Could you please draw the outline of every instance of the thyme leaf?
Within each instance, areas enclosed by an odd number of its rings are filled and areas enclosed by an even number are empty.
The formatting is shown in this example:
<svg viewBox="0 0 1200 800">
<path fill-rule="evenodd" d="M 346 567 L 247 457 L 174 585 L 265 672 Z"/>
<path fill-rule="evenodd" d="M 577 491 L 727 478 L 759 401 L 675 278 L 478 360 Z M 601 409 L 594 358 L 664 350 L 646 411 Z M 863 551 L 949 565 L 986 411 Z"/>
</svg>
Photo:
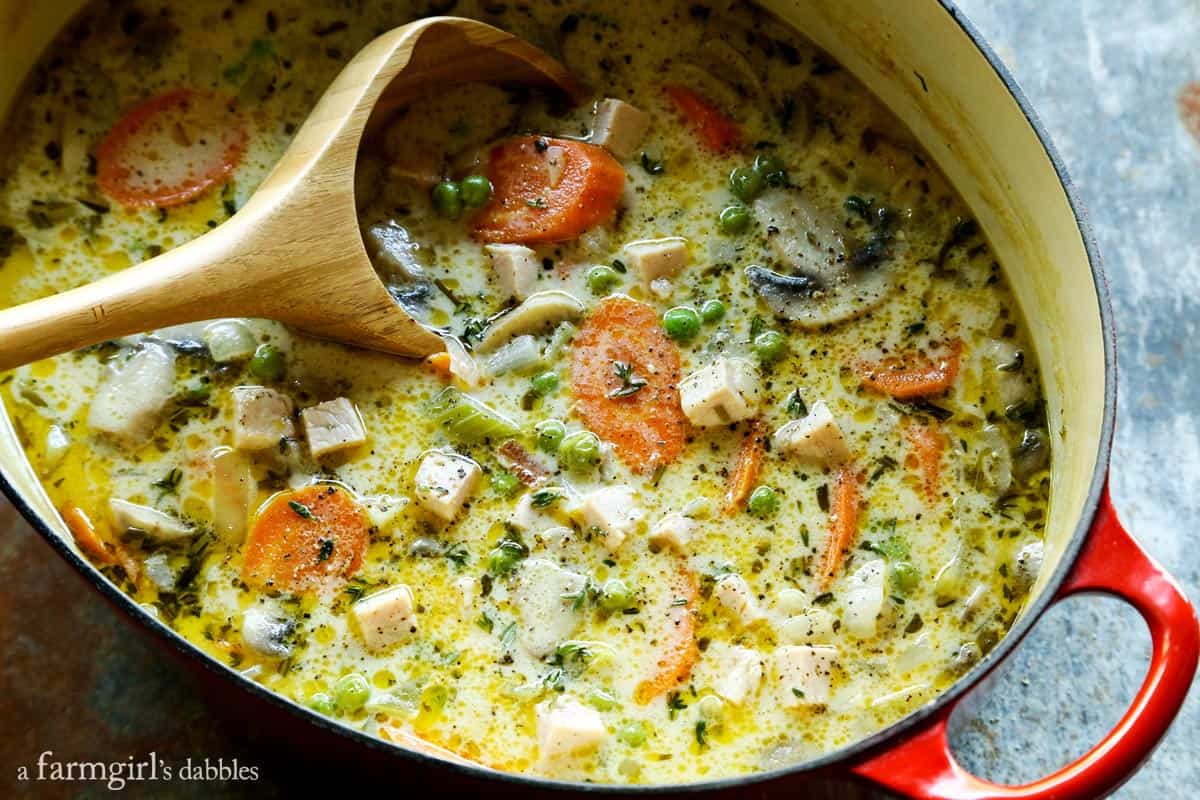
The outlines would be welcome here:
<svg viewBox="0 0 1200 800">
<path fill-rule="evenodd" d="M 608 397 L 613 398 L 626 397 L 634 395 L 647 385 L 647 380 L 636 376 L 632 365 L 626 362 L 614 361 L 613 365 L 615 373 L 622 382 L 621 386 L 609 392 Z"/>
<path fill-rule="evenodd" d="M 313 513 L 309 507 L 296 501 L 289 500 L 288 504 L 292 511 L 302 518 L 309 520 L 315 519 Z"/>
</svg>

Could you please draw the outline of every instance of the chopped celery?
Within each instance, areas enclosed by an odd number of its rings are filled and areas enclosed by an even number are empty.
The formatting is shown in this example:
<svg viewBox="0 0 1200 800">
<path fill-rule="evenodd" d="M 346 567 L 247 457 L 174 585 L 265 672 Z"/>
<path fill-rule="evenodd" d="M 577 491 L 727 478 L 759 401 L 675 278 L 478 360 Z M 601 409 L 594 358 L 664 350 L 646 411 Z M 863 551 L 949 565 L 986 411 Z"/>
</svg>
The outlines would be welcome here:
<svg viewBox="0 0 1200 800">
<path fill-rule="evenodd" d="M 434 421 L 453 438 L 467 442 L 476 442 L 488 439 L 500 439 L 518 435 L 519 429 L 516 423 L 480 401 L 449 386 L 432 401 L 431 412 Z"/>
<path fill-rule="evenodd" d="M 593 689 L 587 693 L 586 699 L 589 705 L 602 711 L 607 711 L 620 707 L 620 701 L 610 693 L 601 689 Z"/>
</svg>

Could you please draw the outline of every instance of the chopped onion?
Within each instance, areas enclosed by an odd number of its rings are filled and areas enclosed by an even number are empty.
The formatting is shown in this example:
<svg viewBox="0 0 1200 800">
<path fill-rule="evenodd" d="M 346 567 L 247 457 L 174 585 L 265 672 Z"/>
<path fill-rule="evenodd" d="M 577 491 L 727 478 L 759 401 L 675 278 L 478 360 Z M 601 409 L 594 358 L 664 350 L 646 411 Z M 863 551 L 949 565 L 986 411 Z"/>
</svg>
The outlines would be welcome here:
<svg viewBox="0 0 1200 800">
<path fill-rule="evenodd" d="M 483 385 L 484 377 L 475 360 L 460 341 L 454 336 L 447 335 L 442 337 L 446 351 L 450 357 L 450 373 L 467 388 L 476 388 Z"/>
<path fill-rule="evenodd" d="M 489 357 L 486 363 L 488 373 L 495 376 L 511 372 L 519 372 L 530 368 L 540 363 L 541 359 L 540 351 L 532 335 L 523 335 L 514 339 L 502 347 Z"/>
<path fill-rule="evenodd" d="M 244 539 L 251 507 L 257 495 L 257 484 L 253 476 L 248 458 L 240 452 L 227 448 L 219 448 L 213 455 L 213 482 L 212 517 L 214 529 L 219 537 L 227 543 L 238 544 Z"/>
<path fill-rule="evenodd" d="M 210 324 L 204 328 L 203 338 L 215 363 L 230 363 L 244 361 L 254 354 L 257 344 L 253 334 L 245 324 L 235 320 L 221 320 Z"/>
<path fill-rule="evenodd" d="M 59 464 L 71 446 L 71 439 L 60 425 L 52 425 L 47 432 L 45 454 L 45 466 L 51 470 Z"/>
</svg>

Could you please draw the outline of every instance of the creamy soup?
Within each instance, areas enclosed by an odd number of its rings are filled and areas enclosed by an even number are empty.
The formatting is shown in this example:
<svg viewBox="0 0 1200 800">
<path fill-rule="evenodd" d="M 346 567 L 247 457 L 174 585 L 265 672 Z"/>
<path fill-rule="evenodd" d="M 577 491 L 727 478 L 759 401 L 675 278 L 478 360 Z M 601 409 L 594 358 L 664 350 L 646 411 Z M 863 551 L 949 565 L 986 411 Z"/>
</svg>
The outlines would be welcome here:
<svg viewBox="0 0 1200 800">
<path fill-rule="evenodd" d="M 622 783 L 685 782 L 760 771 L 821 755 L 877 731 L 927 703 L 996 645 L 1020 609 L 1040 566 L 1049 456 L 1039 366 L 1003 270 L 962 200 L 902 126 L 850 75 L 796 32 L 745 4 L 609 2 L 180 2 L 93 5 L 45 55 L 10 115 L 0 194 L 0 299 L 13 304 L 79 285 L 159 254 L 223 223 L 255 189 L 337 70 L 376 34 L 431 12 L 473 16 L 519 34 L 560 58 L 594 94 L 580 106 L 524 88 L 471 85 L 440 89 L 402 109 L 363 145 L 356 180 L 364 244 L 398 304 L 445 336 L 446 352 L 413 362 L 313 340 L 271 321 L 227 319 L 151 332 L 20 368 L 2 377 L 2 395 L 30 459 L 84 554 L 149 611 L 227 667 L 348 726 L 445 757 L 552 778 Z"/>
</svg>

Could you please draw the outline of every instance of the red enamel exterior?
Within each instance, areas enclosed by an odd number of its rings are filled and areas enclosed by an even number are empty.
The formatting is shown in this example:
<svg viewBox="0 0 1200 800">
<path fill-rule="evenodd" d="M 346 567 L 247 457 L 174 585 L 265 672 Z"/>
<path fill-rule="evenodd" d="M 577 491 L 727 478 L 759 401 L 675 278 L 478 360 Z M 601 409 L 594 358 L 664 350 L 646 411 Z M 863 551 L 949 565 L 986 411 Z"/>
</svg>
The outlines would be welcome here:
<svg viewBox="0 0 1200 800">
<path fill-rule="evenodd" d="M 1200 628 L 1194 610 L 1175 581 L 1142 549 L 1119 522 L 1106 486 L 1088 539 L 1069 576 L 1055 596 L 1056 602 L 1074 594 L 1098 592 L 1128 601 L 1145 619 L 1153 641 L 1149 672 L 1129 709 L 1115 727 L 1084 756 L 1044 779 L 1021 786 L 998 785 L 973 776 L 956 762 L 949 746 L 946 726 L 955 706 L 949 704 L 922 729 L 850 768 L 857 775 L 904 796 L 934 800 L 1004 800 L 1014 798 L 1048 800 L 1094 800 L 1112 793 L 1130 777 L 1152 753 L 1182 705 L 1195 674 L 1200 646 Z"/>
</svg>

